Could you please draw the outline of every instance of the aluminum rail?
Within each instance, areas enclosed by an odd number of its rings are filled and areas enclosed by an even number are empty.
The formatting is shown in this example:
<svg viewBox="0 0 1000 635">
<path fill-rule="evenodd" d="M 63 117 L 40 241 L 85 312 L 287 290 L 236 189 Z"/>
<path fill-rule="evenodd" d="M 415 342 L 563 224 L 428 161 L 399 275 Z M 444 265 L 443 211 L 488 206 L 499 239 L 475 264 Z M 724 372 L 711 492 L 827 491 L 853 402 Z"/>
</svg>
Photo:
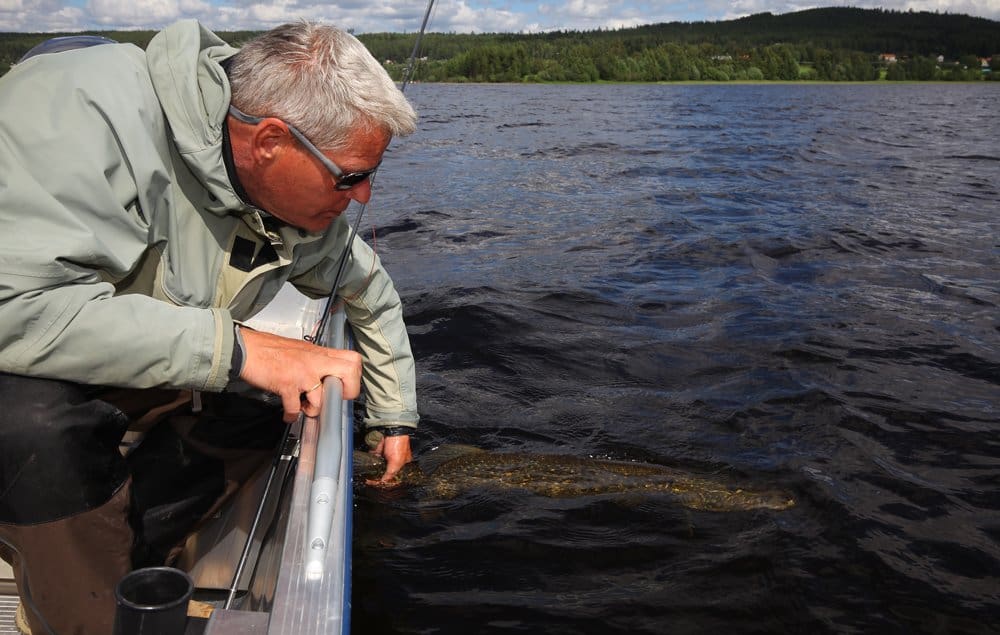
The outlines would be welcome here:
<svg viewBox="0 0 1000 635">
<path fill-rule="evenodd" d="M 284 495 L 289 498 L 284 519 L 277 576 L 268 613 L 249 610 L 215 610 L 206 627 L 205 635 L 333 635 L 350 633 L 351 549 L 353 498 L 352 485 L 353 421 L 353 402 L 343 400 L 340 380 L 329 376 L 323 383 L 324 405 L 318 418 L 303 418 L 294 476 Z M 328 333 L 319 344 L 336 348 L 350 348 L 344 313 L 342 309 L 330 316 Z"/>
<path fill-rule="evenodd" d="M 324 405 L 319 419 L 306 418 L 303 427 L 298 467 L 295 477 L 285 543 L 267 635 L 297 635 L 350 633 L 351 540 L 353 499 L 352 486 L 353 402 L 343 400 L 340 380 L 329 376 L 323 383 Z M 344 313 L 341 309 L 331 317 L 328 341 L 319 344 L 336 348 L 346 348 L 348 343 Z"/>
<path fill-rule="evenodd" d="M 350 488 L 342 485 L 350 485 L 351 457 L 351 431 L 341 424 L 351 416 L 342 394 L 342 384 L 338 378 L 329 377 L 324 380 L 324 404 L 342 404 L 341 421 L 331 426 L 322 416 L 318 438 L 308 514 L 308 526 L 304 557 L 306 564 L 305 573 L 309 580 L 322 579 L 327 571 L 336 574 L 337 570 L 330 570 L 326 563 L 331 542 L 334 538 L 333 528 L 342 524 L 338 514 L 344 496 L 351 496 Z M 334 348 L 342 348 L 347 344 L 345 319 L 342 311 L 335 314 L 331 322 L 331 337 Z M 345 430 L 349 435 L 344 437 Z"/>
</svg>

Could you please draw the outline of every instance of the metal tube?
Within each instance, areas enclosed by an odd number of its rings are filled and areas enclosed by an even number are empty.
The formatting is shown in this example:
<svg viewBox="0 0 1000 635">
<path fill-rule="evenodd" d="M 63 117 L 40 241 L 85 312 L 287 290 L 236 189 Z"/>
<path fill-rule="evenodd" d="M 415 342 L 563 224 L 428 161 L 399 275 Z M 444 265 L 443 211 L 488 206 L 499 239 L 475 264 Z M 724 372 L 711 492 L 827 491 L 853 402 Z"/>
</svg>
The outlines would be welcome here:
<svg viewBox="0 0 1000 635">
<path fill-rule="evenodd" d="M 316 451 L 316 460 L 312 483 L 308 516 L 308 528 L 305 557 L 306 567 L 305 571 L 307 579 L 319 579 L 324 575 L 326 557 L 333 527 L 336 507 L 341 504 L 345 487 L 351 484 L 342 482 L 342 460 L 350 461 L 350 452 L 343 447 L 344 441 L 342 433 L 346 420 L 342 415 L 343 394 L 340 379 L 329 377 L 324 380 L 324 407 L 322 412 Z M 320 341 L 322 345 L 340 349 L 348 347 L 345 312 L 341 310 L 333 316 L 328 340 Z M 346 439 L 350 450 L 350 438 Z"/>
<path fill-rule="evenodd" d="M 334 522 L 335 509 L 338 504 L 340 492 L 341 462 L 344 454 L 341 445 L 341 429 L 343 422 L 330 417 L 324 417 L 321 423 L 317 445 L 315 469 L 311 489 L 307 536 L 304 556 L 306 577 L 311 580 L 318 580 L 324 575 L 326 558 L 331 538 L 331 532 Z M 342 385 L 339 379 L 329 376 L 324 382 L 324 403 L 332 409 L 342 401 Z"/>
</svg>

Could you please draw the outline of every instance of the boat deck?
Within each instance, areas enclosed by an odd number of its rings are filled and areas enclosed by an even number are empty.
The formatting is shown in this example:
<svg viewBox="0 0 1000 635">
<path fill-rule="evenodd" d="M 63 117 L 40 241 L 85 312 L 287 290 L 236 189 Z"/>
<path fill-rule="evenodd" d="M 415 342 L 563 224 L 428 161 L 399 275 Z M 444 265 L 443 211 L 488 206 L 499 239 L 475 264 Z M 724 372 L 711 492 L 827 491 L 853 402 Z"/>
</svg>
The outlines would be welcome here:
<svg viewBox="0 0 1000 635">
<path fill-rule="evenodd" d="M 341 399 L 339 382 L 324 382 L 326 403 L 339 405 L 325 408 L 318 419 L 305 419 L 290 428 L 290 439 L 271 466 L 249 480 L 231 502 L 187 540 L 181 560 L 174 565 L 188 572 L 195 584 L 194 600 L 213 609 L 210 617 L 190 613 L 185 635 L 332 635 L 350 633 L 350 547 L 352 403 Z M 323 305 L 285 288 L 268 308 L 249 322 L 257 328 L 297 339 L 312 331 Z M 321 559 L 314 563 L 316 538 L 310 521 L 314 476 L 324 482 L 325 499 L 336 502 L 330 525 L 321 532 L 329 541 Z M 14 615 L 19 602 L 11 568 L 0 559 L 0 635 L 18 635 Z M 349 348 L 342 310 L 334 316 L 329 343 L 324 337 L 323 345 Z M 262 527 L 248 544 L 249 529 L 261 518 Z M 307 565 L 318 565 L 321 576 L 307 575 Z M 246 569 L 236 567 L 243 555 L 249 560 Z M 334 489 L 325 485 L 325 480 L 335 483 Z M 266 487 L 275 476 L 275 487 Z M 229 603 L 225 597 L 234 594 Z"/>
<path fill-rule="evenodd" d="M 12 570 L 6 562 L 0 560 L 0 635 L 21 635 L 15 625 L 15 614 L 19 601 L 14 583 Z M 184 635 L 199 635 L 205 632 L 208 621 L 207 619 L 190 618 Z"/>
<path fill-rule="evenodd" d="M 15 611 L 19 601 L 16 594 L 0 593 L 0 635 L 18 635 L 14 620 Z M 0 584 L 7 582 L 12 583 L 10 567 L 0 561 Z"/>
</svg>

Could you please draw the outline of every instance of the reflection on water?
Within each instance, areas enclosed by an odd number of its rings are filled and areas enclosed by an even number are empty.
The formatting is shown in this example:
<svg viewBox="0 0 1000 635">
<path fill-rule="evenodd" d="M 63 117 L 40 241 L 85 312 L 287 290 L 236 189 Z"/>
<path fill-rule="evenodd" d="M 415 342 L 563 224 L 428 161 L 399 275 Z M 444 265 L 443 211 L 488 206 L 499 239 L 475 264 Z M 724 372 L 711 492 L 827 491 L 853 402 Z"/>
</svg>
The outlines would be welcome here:
<svg viewBox="0 0 1000 635">
<path fill-rule="evenodd" d="M 444 443 L 467 443 L 495 451 L 549 453 L 666 465 L 695 474 L 793 491 L 798 505 L 788 511 L 697 512 L 655 497 L 600 495 L 554 500 L 527 491 L 471 488 L 449 501 L 359 490 L 356 515 L 354 630 L 361 633 L 800 633 L 1000 633 L 1000 348 L 998 344 L 1000 149 L 990 131 L 1000 96 L 1000 84 L 898 86 L 411 86 L 410 93 L 423 118 L 418 134 L 392 142 L 369 211 L 379 251 L 403 297 L 417 362 L 422 424 L 417 454 Z"/>
</svg>

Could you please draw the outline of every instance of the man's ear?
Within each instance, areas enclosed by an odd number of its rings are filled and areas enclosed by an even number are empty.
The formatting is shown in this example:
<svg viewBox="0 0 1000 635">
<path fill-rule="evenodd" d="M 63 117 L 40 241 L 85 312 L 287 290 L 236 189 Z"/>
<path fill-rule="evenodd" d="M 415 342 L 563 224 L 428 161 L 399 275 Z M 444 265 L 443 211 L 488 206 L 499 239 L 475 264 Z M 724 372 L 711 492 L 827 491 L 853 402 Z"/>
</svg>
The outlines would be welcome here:
<svg viewBox="0 0 1000 635">
<path fill-rule="evenodd" d="M 282 152 L 286 151 L 293 139 L 286 124 L 279 119 L 273 118 L 266 118 L 255 126 L 251 138 L 251 149 L 255 162 L 270 162 L 278 158 Z"/>
</svg>

